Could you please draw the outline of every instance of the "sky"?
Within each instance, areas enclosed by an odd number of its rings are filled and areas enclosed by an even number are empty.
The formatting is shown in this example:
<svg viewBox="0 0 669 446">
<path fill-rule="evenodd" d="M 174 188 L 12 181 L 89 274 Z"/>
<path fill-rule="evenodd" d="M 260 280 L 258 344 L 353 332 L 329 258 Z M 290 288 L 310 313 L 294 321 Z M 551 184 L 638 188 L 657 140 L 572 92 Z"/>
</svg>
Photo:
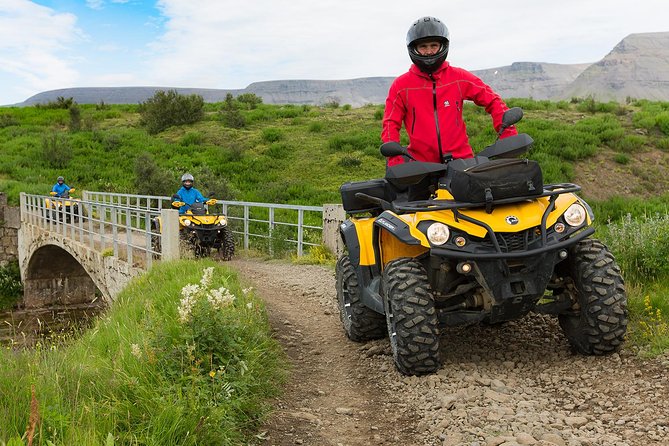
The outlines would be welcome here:
<svg viewBox="0 0 669 446">
<path fill-rule="evenodd" d="M 448 59 L 454 65 L 470 70 L 500 67 L 521 61 L 569 64 L 595 62 L 607 55 L 623 38 L 632 33 L 669 31 L 669 5 L 666 0 L 439 0 L 96 0 L 0 0 L 0 105 L 19 103 L 42 91 L 74 87 L 146 86 L 173 88 L 180 87 L 231 89 L 244 88 L 253 82 L 290 79 L 348 79 L 377 76 L 398 76 L 410 67 L 405 40 L 408 27 L 421 16 L 439 17 L 449 28 L 451 41 Z"/>
</svg>

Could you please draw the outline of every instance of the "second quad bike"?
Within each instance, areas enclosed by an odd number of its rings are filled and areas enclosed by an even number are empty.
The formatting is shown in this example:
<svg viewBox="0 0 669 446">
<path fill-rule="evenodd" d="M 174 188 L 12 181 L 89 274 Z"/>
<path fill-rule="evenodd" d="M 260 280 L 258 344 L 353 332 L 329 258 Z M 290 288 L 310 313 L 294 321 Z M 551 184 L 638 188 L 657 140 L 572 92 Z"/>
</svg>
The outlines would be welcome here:
<svg viewBox="0 0 669 446">
<path fill-rule="evenodd" d="M 216 249 L 223 260 L 232 260 L 235 248 L 234 237 L 226 216 L 209 212 L 209 207 L 216 204 L 218 200 L 211 198 L 204 203 L 200 202 L 193 203 L 185 213 L 179 215 L 180 231 L 180 238 L 186 242 L 193 250 L 196 257 L 205 257 L 210 255 L 212 249 Z M 152 220 L 152 231 L 160 233 L 162 226 L 161 218 L 157 217 Z M 152 236 L 153 251 L 160 251 L 159 236 Z M 179 208 L 187 204 L 179 201 L 178 197 L 173 197 L 172 207 Z"/>
<path fill-rule="evenodd" d="M 47 210 L 47 219 L 52 218 L 59 221 L 69 223 L 72 221 L 76 223 L 79 217 L 79 200 L 70 197 L 71 193 L 75 192 L 76 188 L 72 188 L 58 196 L 56 192 L 50 192 L 51 198 L 44 198 L 45 206 Z"/>
<path fill-rule="evenodd" d="M 520 318 L 531 312 L 555 315 L 573 350 L 588 355 L 600 355 L 615 351 L 623 343 L 628 321 L 626 292 L 620 270 L 613 256 L 604 244 L 592 237 L 594 215 L 586 202 L 575 194 L 581 187 L 570 183 L 544 185 L 541 170 L 536 162 L 515 157 L 527 151 L 533 142 L 529 135 L 521 134 L 496 141 L 473 158 L 448 160 L 444 164 L 410 161 L 387 168 L 386 178 L 345 184 L 340 189 L 344 207 L 349 217 L 339 228 L 347 252 L 339 258 L 336 268 L 336 287 L 340 315 L 345 332 L 351 340 L 361 342 L 389 336 L 396 369 L 407 376 L 434 373 L 440 366 L 440 331 L 450 327 L 480 323 L 495 324 Z M 396 143 L 387 143 L 380 148 L 383 155 L 412 157 L 407 149 Z M 503 117 L 502 131 L 522 119 L 522 109 L 512 107 Z"/>
</svg>

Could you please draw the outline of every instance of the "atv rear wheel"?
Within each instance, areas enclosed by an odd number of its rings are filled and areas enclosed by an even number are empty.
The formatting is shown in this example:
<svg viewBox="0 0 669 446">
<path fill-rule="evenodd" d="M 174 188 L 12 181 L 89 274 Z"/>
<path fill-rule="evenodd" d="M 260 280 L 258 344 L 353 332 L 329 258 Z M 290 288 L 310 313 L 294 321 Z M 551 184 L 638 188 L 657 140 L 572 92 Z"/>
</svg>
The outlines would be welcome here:
<svg viewBox="0 0 669 446">
<path fill-rule="evenodd" d="M 222 244 L 218 251 L 220 255 L 223 260 L 227 261 L 231 260 L 234 254 L 235 248 L 235 244 L 233 234 L 231 229 L 227 226 L 222 229 Z"/>
<path fill-rule="evenodd" d="M 575 302 L 569 314 L 558 315 L 560 325 L 573 348 L 581 354 L 592 355 L 601 355 L 615 351 L 623 343 L 628 322 L 627 301 L 623 279 L 614 258 L 605 245 L 595 239 L 587 239 L 578 243 L 572 248 L 570 270 L 571 281 L 565 290 Z"/>
<path fill-rule="evenodd" d="M 336 267 L 336 284 L 337 298 L 340 316 L 346 334 L 352 341 L 361 342 L 383 338 L 387 332 L 385 320 L 384 316 L 365 306 L 360 299 L 360 289 L 357 276 L 348 256 L 344 255 L 338 261 Z"/>
<path fill-rule="evenodd" d="M 425 268 L 419 261 L 411 258 L 399 258 L 388 263 L 383 274 L 382 284 L 386 313 L 387 326 L 396 368 L 404 375 L 422 375 L 436 372 L 440 365 L 439 338 L 438 318 L 434 300 Z"/>
</svg>

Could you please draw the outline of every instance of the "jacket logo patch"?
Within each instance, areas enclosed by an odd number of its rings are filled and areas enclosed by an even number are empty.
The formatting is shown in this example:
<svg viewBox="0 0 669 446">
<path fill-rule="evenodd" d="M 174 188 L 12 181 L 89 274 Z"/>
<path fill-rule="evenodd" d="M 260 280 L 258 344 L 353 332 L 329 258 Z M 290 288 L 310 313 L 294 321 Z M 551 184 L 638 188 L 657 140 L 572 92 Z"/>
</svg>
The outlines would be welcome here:
<svg viewBox="0 0 669 446">
<path fill-rule="evenodd" d="M 450 105 L 450 103 L 447 99 L 446 102 L 445 100 L 443 104 L 444 106 L 445 107 L 449 107 Z"/>
</svg>

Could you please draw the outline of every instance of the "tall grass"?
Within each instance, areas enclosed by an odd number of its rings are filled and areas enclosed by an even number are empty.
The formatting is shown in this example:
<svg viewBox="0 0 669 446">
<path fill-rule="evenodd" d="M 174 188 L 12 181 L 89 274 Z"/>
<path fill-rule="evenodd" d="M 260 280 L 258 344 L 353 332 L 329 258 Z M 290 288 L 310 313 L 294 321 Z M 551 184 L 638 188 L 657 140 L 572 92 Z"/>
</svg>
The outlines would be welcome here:
<svg viewBox="0 0 669 446">
<path fill-rule="evenodd" d="M 148 444 L 161 445 L 245 444 L 268 409 L 267 398 L 275 395 L 282 380 L 285 365 L 277 345 L 271 338 L 262 303 L 241 286 L 232 272 L 211 262 L 181 261 L 159 265 L 126 288 L 103 317 L 79 338 L 52 345 L 41 345 L 30 351 L 1 351 L 0 357 L 0 443 L 22 437 L 30 423 L 31 407 L 31 389 L 34 388 L 39 422 L 35 427 L 34 445 Z M 209 274 L 203 273 L 205 267 L 212 269 Z"/>
</svg>

